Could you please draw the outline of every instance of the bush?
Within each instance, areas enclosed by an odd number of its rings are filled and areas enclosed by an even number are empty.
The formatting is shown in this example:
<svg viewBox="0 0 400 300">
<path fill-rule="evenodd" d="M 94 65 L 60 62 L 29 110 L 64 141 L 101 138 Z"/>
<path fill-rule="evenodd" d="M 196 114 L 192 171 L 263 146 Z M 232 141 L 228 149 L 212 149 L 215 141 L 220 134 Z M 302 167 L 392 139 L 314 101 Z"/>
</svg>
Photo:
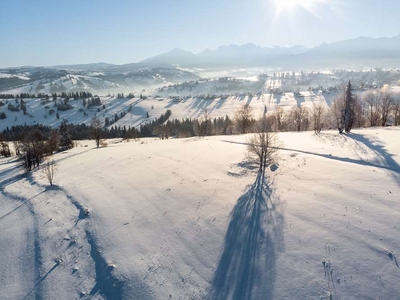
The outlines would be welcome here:
<svg viewBox="0 0 400 300">
<path fill-rule="evenodd" d="M 51 186 L 53 185 L 54 175 L 56 171 L 56 165 L 54 161 L 55 160 L 47 160 L 43 165 L 43 166 L 42 170 L 45 175 Z"/>
<path fill-rule="evenodd" d="M 20 156 L 22 160 L 22 164 L 26 171 L 29 172 L 34 168 L 39 166 L 44 156 L 46 149 L 44 138 L 41 132 L 37 130 L 29 132 L 22 141 L 21 145 Z"/>
<path fill-rule="evenodd" d="M 11 156 L 11 152 L 9 147 L 9 143 L 8 142 L 4 136 L 0 135 L 0 156 L 9 157 Z"/>
</svg>

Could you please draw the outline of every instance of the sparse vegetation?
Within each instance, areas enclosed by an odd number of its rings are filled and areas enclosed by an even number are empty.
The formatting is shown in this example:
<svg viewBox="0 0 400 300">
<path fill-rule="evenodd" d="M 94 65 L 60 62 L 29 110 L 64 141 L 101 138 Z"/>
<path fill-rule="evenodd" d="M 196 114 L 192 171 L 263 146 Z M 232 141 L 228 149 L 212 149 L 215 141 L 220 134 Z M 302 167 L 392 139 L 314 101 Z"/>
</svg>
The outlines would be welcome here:
<svg viewBox="0 0 400 300">
<path fill-rule="evenodd" d="M 42 170 L 46 177 L 48 181 L 51 186 L 53 185 L 54 177 L 56 170 L 56 165 L 54 161 L 55 160 L 47 160 L 42 166 Z"/>
<path fill-rule="evenodd" d="M 97 148 L 99 148 L 100 144 L 101 144 L 102 130 L 102 123 L 100 119 L 96 116 L 94 116 L 91 121 L 90 125 L 91 129 L 92 137 L 95 139 Z"/>
<path fill-rule="evenodd" d="M 275 133 L 271 131 L 271 126 L 268 121 L 266 116 L 264 115 L 257 123 L 255 127 L 255 133 L 249 137 L 247 141 L 247 145 L 248 156 L 249 160 L 257 163 L 259 167 L 259 172 L 265 173 L 266 167 L 277 161 L 276 160 L 276 153 L 278 145 L 278 141 L 277 137 Z"/>
</svg>

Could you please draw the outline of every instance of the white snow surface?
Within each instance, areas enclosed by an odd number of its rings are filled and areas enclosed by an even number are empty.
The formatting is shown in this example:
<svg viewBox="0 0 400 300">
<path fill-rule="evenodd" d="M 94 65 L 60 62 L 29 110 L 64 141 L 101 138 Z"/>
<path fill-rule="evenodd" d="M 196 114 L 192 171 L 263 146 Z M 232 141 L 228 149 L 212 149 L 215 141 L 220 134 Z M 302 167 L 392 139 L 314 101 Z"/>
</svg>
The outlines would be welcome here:
<svg viewBox="0 0 400 300">
<path fill-rule="evenodd" d="M 58 165 L 54 186 L 50 187 L 39 169 L 26 176 L 15 159 L 0 158 L 0 165 L 0 281 L 1 299 L 397 299 L 400 293 L 398 260 L 400 256 L 400 197 L 400 127 L 357 130 L 348 135 L 326 132 L 316 135 L 310 132 L 279 134 L 280 146 L 278 163 L 262 177 L 245 160 L 247 136 L 222 136 L 168 140 L 145 139 L 130 142 L 108 141 L 108 147 L 96 149 L 92 141 L 83 141 L 75 148 L 52 156 Z"/>
</svg>

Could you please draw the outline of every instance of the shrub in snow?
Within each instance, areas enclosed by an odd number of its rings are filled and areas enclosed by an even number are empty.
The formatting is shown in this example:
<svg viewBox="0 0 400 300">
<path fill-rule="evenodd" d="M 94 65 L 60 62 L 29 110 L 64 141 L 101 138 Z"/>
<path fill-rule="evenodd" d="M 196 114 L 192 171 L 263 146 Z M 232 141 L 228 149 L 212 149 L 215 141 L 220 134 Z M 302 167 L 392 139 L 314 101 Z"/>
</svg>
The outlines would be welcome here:
<svg viewBox="0 0 400 300">
<path fill-rule="evenodd" d="M 52 186 L 53 184 L 54 175 L 56 171 L 56 165 L 54 161 L 53 160 L 49 160 L 44 163 L 42 168 L 43 172 L 48 180 L 50 185 Z"/>
</svg>

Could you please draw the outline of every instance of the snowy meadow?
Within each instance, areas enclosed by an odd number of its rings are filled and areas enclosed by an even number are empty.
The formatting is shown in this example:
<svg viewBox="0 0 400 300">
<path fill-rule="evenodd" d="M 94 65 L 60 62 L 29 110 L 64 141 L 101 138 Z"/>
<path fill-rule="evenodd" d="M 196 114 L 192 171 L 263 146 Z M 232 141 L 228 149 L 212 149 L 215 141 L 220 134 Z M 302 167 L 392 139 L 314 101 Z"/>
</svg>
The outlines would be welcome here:
<svg viewBox="0 0 400 300">
<path fill-rule="evenodd" d="M 54 177 L 54 185 L 50 186 L 40 167 L 26 176 L 15 158 L 0 158 L 0 216 L 2 257 L 0 261 L 1 277 L 1 299 L 296 299 L 395 299 L 400 293 L 398 256 L 400 173 L 399 127 L 356 130 L 343 135 L 330 131 L 317 135 L 310 132 L 277 134 L 280 140 L 277 163 L 262 176 L 246 159 L 248 135 L 177 139 L 165 141 L 149 138 L 128 142 L 116 139 L 108 142 L 108 147 L 96 148 L 93 141 L 80 141 L 76 147 L 53 155 L 57 170 Z"/>
</svg>

